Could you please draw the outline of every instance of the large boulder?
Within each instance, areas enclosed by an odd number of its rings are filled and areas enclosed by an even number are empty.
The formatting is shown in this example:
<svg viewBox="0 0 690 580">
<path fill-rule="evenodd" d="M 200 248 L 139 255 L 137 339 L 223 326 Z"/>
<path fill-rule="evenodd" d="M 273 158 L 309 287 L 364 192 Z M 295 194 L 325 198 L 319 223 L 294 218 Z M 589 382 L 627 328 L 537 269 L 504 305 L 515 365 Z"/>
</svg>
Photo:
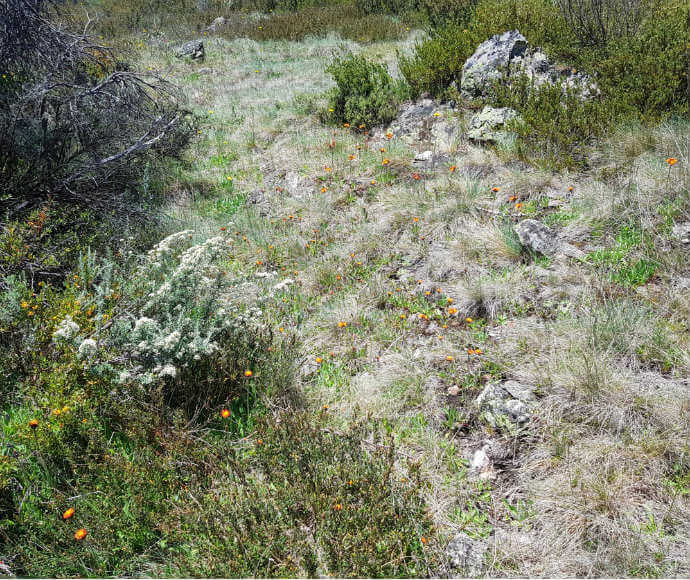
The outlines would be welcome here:
<svg viewBox="0 0 690 580">
<path fill-rule="evenodd" d="M 471 119 L 467 135 L 469 139 L 480 142 L 493 142 L 498 140 L 503 132 L 505 124 L 510 120 L 518 118 L 517 112 L 510 108 L 505 107 L 501 108 L 497 108 L 485 106 L 482 110 L 474 115 Z"/>
<path fill-rule="evenodd" d="M 599 91 L 587 76 L 577 72 L 569 67 L 559 67 L 551 63 L 547 56 L 538 49 L 531 49 L 525 37 L 516 30 L 497 35 L 481 43 L 473 55 L 465 62 L 458 84 L 463 95 L 469 98 L 478 98 L 488 96 L 495 82 L 503 78 L 526 75 L 536 87 L 546 83 L 560 83 L 564 91 L 569 88 L 577 89 L 583 98 L 588 98 Z"/>
<path fill-rule="evenodd" d="M 204 60 L 205 56 L 205 52 L 204 45 L 202 40 L 193 40 L 184 44 L 177 49 L 176 54 L 177 58 L 189 58 L 192 60 Z"/>
<path fill-rule="evenodd" d="M 485 95 L 495 81 L 500 79 L 510 66 L 511 61 L 524 55 L 528 47 L 528 43 L 525 37 L 516 30 L 512 30 L 500 35 L 496 35 L 480 44 L 476 51 L 465 63 L 463 67 L 460 85 L 462 93 L 467 96 L 476 98 Z"/>
</svg>

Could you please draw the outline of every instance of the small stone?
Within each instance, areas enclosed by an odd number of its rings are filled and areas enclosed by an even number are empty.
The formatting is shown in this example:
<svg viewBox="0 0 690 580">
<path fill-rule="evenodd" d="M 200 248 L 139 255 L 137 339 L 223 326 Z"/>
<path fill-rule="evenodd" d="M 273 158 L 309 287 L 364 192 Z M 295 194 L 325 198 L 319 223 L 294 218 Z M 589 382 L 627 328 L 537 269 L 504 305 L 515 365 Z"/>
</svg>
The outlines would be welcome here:
<svg viewBox="0 0 690 580">
<path fill-rule="evenodd" d="M 460 389 L 457 385 L 453 385 L 447 389 L 447 394 L 451 396 L 456 396 L 460 393 Z"/>
<path fill-rule="evenodd" d="M 485 563 L 484 561 L 487 550 L 487 543 L 482 540 L 476 540 L 461 532 L 455 536 L 446 549 L 446 556 L 448 557 L 451 568 L 459 570 L 463 576 L 472 577 L 479 577 L 483 572 Z"/>
<path fill-rule="evenodd" d="M 562 241 L 552 229 L 537 220 L 527 219 L 518 223 L 515 227 L 515 231 L 522 245 L 537 253 L 547 256 L 563 255 L 579 259 L 585 256 L 584 252 L 578 248 Z"/>
<path fill-rule="evenodd" d="M 205 51 L 203 42 L 200 40 L 193 40 L 184 44 L 177 49 L 176 56 L 179 58 L 187 57 L 193 60 L 199 60 L 203 61 L 205 58 Z"/>
<path fill-rule="evenodd" d="M 674 224 L 672 231 L 673 235 L 677 238 L 684 244 L 690 244 L 690 222 L 683 222 L 685 223 Z"/>
</svg>

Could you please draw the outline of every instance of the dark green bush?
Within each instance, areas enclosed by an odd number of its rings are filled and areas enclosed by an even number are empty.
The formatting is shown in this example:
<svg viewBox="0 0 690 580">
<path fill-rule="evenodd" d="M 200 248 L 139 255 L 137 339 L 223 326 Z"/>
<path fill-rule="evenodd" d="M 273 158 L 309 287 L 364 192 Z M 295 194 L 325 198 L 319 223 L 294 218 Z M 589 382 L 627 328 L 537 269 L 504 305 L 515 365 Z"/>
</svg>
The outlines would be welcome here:
<svg viewBox="0 0 690 580">
<path fill-rule="evenodd" d="M 607 100 L 621 113 L 656 120 L 670 114 L 687 115 L 690 90 L 688 83 L 688 64 L 690 60 L 690 5 L 680 0 L 670 0 L 652 11 L 640 26 L 635 36 L 613 38 L 599 60 L 595 53 L 590 64 L 597 75 L 597 81 Z"/>
<path fill-rule="evenodd" d="M 355 4 L 360 11 L 365 14 L 388 14 L 399 15 L 412 13 L 419 9 L 419 0 L 355 0 Z"/>
<path fill-rule="evenodd" d="M 425 17 L 427 24 L 433 28 L 444 27 L 450 25 L 456 25 L 464 28 L 471 18 L 477 0 L 446 0 L 442 2 L 435 0 L 419 0 L 419 9 Z"/>
<path fill-rule="evenodd" d="M 337 32 L 342 38 L 348 38 L 361 42 L 368 42 L 380 40 L 393 40 L 401 37 L 404 32 L 404 26 L 389 16 L 382 14 L 364 15 L 352 3 L 337 6 L 309 7 L 293 11 L 276 12 L 259 24 L 247 25 L 236 31 L 229 31 L 224 35 L 247 36 L 257 40 L 300 40 L 308 36 L 324 37 L 331 32 Z"/>
<path fill-rule="evenodd" d="M 351 55 L 336 60 L 326 68 L 337 84 L 329 93 L 329 112 L 323 116 L 325 121 L 348 123 L 354 128 L 369 128 L 389 122 L 397 115 L 398 106 L 403 96 L 402 84 L 393 80 L 383 65 L 372 62 L 361 56 Z"/>
<path fill-rule="evenodd" d="M 400 70 L 410 88 L 412 95 L 415 97 L 422 93 L 427 92 L 436 97 L 443 97 L 452 83 L 458 76 L 466 59 L 473 53 L 476 48 L 473 35 L 466 29 L 460 28 L 454 25 L 449 25 L 435 31 L 432 37 L 416 45 L 414 54 L 410 57 L 399 54 L 398 58 Z"/>
<path fill-rule="evenodd" d="M 648 0 L 558 0 L 558 5 L 568 24 L 574 31 L 582 46 L 606 46 L 612 38 L 629 37 L 634 36 L 649 2 Z"/>
<path fill-rule="evenodd" d="M 508 126 L 518 137 L 516 144 L 518 156 L 532 163 L 560 169 L 585 163 L 589 146 L 595 142 L 613 122 L 605 103 L 599 98 L 583 99 L 579 90 L 571 88 L 564 92 L 560 84 L 546 83 L 538 87 L 534 87 L 527 75 L 512 80 L 510 87 L 504 83 L 495 83 L 494 93 L 490 99 L 493 104 L 512 108 L 519 112 L 522 119 L 509 122 Z"/>
</svg>

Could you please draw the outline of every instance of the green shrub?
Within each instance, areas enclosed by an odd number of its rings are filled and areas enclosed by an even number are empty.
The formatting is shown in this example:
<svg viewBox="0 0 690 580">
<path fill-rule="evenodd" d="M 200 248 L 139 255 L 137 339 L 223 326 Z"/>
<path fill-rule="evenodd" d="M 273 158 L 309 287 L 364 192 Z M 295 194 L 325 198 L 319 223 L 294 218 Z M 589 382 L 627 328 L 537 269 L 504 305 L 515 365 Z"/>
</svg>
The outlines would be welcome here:
<svg viewBox="0 0 690 580">
<path fill-rule="evenodd" d="M 586 163 L 588 149 L 613 121 L 610 117 L 605 103 L 599 98 L 584 99 L 578 89 L 571 87 L 564 91 L 560 84 L 547 83 L 535 88 L 526 74 L 512 80 L 511 85 L 500 82 L 495 83 L 493 94 L 489 99 L 494 105 L 514 108 L 522 117 L 508 123 L 508 128 L 517 134 L 516 146 L 519 157 L 536 164 L 556 168 L 564 168 Z"/>
<path fill-rule="evenodd" d="M 296 11 L 287 11 L 274 13 L 259 23 L 249 24 L 235 31 L 229 30 L 224 32 L 224 36 L 248 36 L 256 40 L 300 40 L 308 36 L 322 37 L 332 32 L 336 32 L 343 38 L 348 38 L 361 42 L 368 42 L 380 40 L 393 40 L 401 37 L 404 31 L 403 24 L 384 14 L 364 15 L 352 3 L 335 6 L 318 6 L 303 8 Z"/>
<path fill-rule="evenodd" d="M 355 0 L 355 4 L 360 11 L 365 14 L 385 14 L 400 15 L 409 14 L 419 9 L 419 0 Z"/>
<path fill-rule="evenodd" d="M 465 27 L 470 20 L 477 0 L 446 0 L 442 2 L 435 0 L 419 0 L 419 7 L 427 22 L 433 28 L 444 27 L 450 25 Z"/>
<path fill-rule="evenodd" d="M 558 5 L 565 18 L 567 23 L 574 31 L 582 46 L 606 46 L 612 38 L 631 37 L 635 35 L 645 9 L 645 5 L 649 4 L 648 0 L 558 0 Z"/>
<path fill-rule="evenodd" d="M 649 13 L 635 36 L 613 38 L 600 60 L 592 59 L 592 66 L 597 73 L 597 81 L 607 100 L 622 113 L 641 116 L 654 121 L 671 114 L 687 115 L 689 98 L 688 81 L 688 63 L 690 59 L 690 4 L 676 0 L 670 0 Z"/>
<path fill-rule="evenodd" d="M 395 116 L 404 91 L 401 84 L 393 80 L 383 65 L 372 62 L 361 56 L 350 55 L 344 58 L 339 58 L 330 64 L 326 70 L 333 78 L 337 85 L 329 93 L 329 113 L 324 115 L 324 120 L 333 122 L 348 123 L 354 128 L 369 128 L 390 122 Z"/>
<path fill-rule="evenodd" d="M 326 429 L 325 411 L 316 417 L 303 413 L 285 413 L 258 423 L 253 443 L 247 451 L 237 446 L 223 461 L 230 476 L 225 484 L 215 485 L 213 494 L 203 495 L 200 504 L 178 504 L 171 514 L 171 526 L 175 531 L 170 568 L 174 576 L 275 577 L 411 577 L 425 576 L 433 560 L 425 544 L 431 539 L 432 525 L 423 500 L 423 482 L 415 465 L 399 461 L 392 438 L 383 440 L 367 426 L 367 421 L 358 420 L 339 434 Z M 186 557 L 192 549 L 200 550 L 205 557 L 196 561 Z"/>
<path fill-rule="evenodd" d="M 413 55 L 409 57 L 399 54 L 398 59 L 400 70 L 410 88 L 412 96 L 416 97 L 422 93 L 427 92 L 436 97 L 443 97 L 446 93 L 454 80 L 459 77 L 463 64 L 476 49 L 474 38 L 467 29 L 463 29 L 452 25 L 436 30 L 432 37 L 417 44 Z"/>
</svg>

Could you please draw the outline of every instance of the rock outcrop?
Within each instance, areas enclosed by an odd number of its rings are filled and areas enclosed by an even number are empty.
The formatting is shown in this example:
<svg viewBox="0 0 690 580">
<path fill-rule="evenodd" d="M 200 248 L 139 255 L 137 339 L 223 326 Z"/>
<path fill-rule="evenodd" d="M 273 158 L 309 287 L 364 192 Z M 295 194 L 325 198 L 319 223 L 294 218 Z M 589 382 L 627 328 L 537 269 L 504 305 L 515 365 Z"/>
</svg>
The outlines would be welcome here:
<svg viewBox="0 0 690 580">
<path fill-rule="evenodd" d="M 524 73 L 536 87 L 546 83 L 561 83 L 563 90 L 573 88 L 579 90 L 583 99 L 593 95 L 597 90 L 590 78 L 568 67 L 558 67 L 552 63 L 544 53 L 538 49 L 531 49 L 525 37 L 516 30 L 497 35 L 481 43 L 473 55 L 465 62 L 458 84 L 462 94 L 469 98 L 480 98 L 489 95 L 495 82 L 503 78 L 518 77 Z"/>
<path fill-rule="evenodd" d="M 488 384 L 477 398 L 475 402 L 487 423 L 494 428 L 504 426 L 507 421 L 515 426 L 522 426 L 530 420 L 532 409 L 535 402 L 534 387 L 513 381 L 507 381 L 500 384 Z"/>
</svg>

